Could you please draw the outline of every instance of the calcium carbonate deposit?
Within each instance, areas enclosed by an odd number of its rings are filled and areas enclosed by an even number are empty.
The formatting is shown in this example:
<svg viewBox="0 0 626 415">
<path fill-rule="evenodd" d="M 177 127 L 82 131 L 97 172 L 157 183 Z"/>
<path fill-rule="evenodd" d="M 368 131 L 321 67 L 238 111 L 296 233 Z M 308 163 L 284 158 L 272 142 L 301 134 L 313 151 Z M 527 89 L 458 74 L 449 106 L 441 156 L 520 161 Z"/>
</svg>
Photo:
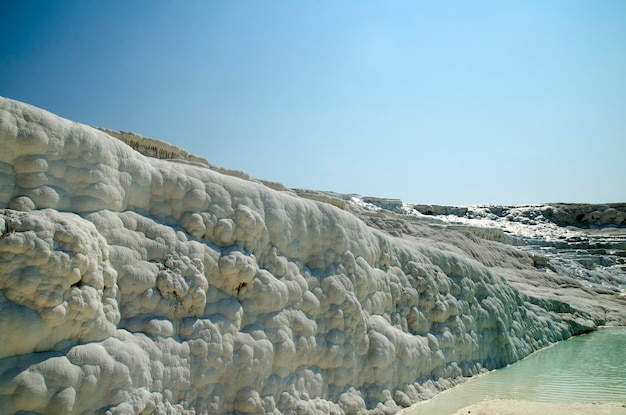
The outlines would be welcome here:
<svg viewBox="0 0 626 415">
<path fill-rule="evenodd" d="M 284 189 L 280 184 L 256 181 L 242 173 L 222 170 L 169 144 L 132 134 L 101 130 L 69 121 L 28 105 L 1 98 L 0 113 L 0 414 L 388 414 L 427 398 L 469 376 L 513 362 L 542 347 L 604 324 L 625 324 L 626 304 L 620 279 L 594 285 L 567 272 L 567 265 L 539 252 L 505 245 L 504 231 L 455 225 L 401 204 L 399 210 L 380 201 L 328 193 Z"/>
</svg>

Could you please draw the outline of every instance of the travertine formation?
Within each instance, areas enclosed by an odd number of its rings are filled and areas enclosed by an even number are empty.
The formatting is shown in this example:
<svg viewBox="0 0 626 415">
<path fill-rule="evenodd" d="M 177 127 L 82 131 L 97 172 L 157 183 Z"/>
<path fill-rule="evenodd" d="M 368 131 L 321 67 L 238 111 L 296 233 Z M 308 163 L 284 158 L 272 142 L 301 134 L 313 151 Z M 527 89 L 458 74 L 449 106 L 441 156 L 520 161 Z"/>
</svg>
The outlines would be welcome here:
<svg viewBox="0 0 626 415">
<path fill-rule="evenodd" d="M 608 295 L 601 306 L 596 292 L 554 276 L 541 283 L 545 271 L 536 269 L 531 255 L 452 230 L 440 231 L 423 224 L 395 236 L 376 229 L 352 213 L 327 203 L 302 198 L 293 192 L 278 191 L 260 183 L 218 173 L 202 163 L 175 162 L 145 156 L 105 132 L 63 119 L 25 104 L 2 98 L 0 102 L 0 371 L 0 413 L 84 414 L 213 413 L 321 414 L 390 413 L 422 399 L 463 377 L 512 362 L 539 348 L 607 322 L 622 323 L 624 305 Z M 561 298 L 558 292 L 563 286 L 575 294 Z M 539 295 L 540 283 L 548 287 Z M 581 298 L 580 306 L 570 299 Z"/>
<path fill-rule="evenodd" d="M 426 215 L 455 215 L 460 217 L 481 218 L 504 218 L 509 221 L 525 223 L 542 222 L 551 222 L 561 226 L 574 226 L 587 228 L 594 226 L 626 226 L 626 203 L 590 204 L 556 203 L 549 205 L 507 206 L 495 206 L 491 205 L 468 207 L 464 207 L 433 205 L 413 205 L 415 209 Z"/>
</svg>

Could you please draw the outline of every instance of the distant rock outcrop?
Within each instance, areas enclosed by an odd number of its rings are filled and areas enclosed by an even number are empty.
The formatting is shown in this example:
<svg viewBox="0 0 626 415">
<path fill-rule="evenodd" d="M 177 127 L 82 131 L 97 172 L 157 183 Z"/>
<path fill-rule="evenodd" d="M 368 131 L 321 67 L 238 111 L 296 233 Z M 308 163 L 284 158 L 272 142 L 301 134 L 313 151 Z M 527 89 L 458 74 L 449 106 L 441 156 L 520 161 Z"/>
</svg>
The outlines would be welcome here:
<svg viewBox="0 0 626 415">
<path fill-rule="evenodd" d="M 513 221 L 526 222 L 535 220 L 539 217 L 545 220 L 550 221 L 560 226 L 594 227 L 611 226 L 626 227 L 626 203 L 592 204 L 551 203 L 546 205 L 512 206 L 495 206 L 491 205 L 467 207 L 436 205 L 412 205 L 414 209 L 425 215 L 453 215 L 461 217 L 487 217 L 491 215 Z"/>
<path fill-rule="evenodd" d="M 618 293 L 595 291 L 568 277 L 538 269 L 531 254 L 455 230 L 395 216 L 355 214 L 337 199 L 314 194 L 311 201 L 291 191 L 278 191 L 253 180 L 221 174 L 176 147 L 145 142 L 134 135 L 90 128 L 16 101 L 0 99 L 0 414 L 67 414 L 225 414 L 380 414 L 394 412 L 472 375 L 511 363 L 542 347 L 604 324 L 623 324 L 626 307 Z M 387 230 L 396 227 L 395 237 Z"/>
</svg>

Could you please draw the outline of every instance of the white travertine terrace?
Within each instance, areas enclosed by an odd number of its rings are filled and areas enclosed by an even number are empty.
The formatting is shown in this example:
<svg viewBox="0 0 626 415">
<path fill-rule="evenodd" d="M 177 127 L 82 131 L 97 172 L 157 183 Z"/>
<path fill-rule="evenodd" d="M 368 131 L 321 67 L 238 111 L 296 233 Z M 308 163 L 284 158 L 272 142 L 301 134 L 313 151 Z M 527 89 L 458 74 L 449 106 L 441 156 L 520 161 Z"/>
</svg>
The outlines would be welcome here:
<svg viewBox="0 0 626 415">
<path fill-rule="evenodd" d="M 539 274 L 526 254 L 450 231 L 437 238 L 403 235 L 398 238 L 370 227 L 353 214 L 326 203 L 306 199 L 250 181 L 218 173 L 200 163 L 181 163 L 144 156 L 106 132 L 67 120 L 25 104 L 0 97 L 0 369 L 0 413 L 129 414 L 168 413 L 319 414 L 391 413 L 425 398 L 466 376 L 513 362 L 542 347 L 606 322 L 592 303 L 594 292 L 574 287 L 577 296 L 590 299 L 585 308 L 523 289 L 523 281 Z"/>
</svg>

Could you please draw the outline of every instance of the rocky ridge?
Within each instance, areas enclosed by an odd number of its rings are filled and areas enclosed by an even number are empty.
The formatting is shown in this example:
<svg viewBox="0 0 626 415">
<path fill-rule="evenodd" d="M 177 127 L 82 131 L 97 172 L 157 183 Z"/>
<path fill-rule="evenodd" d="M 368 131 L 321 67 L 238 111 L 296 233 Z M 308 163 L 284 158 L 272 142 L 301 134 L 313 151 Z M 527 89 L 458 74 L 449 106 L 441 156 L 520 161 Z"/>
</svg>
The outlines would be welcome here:
<svg viewBox="0 0 626 415">
<path fill-rule="evenodd" d="M 625 324 L 626 306 L 621 291 L 594 286 L 540 264 L 537 254 L 498 242 L 500 233 L 430 217 L 400 203 L 398 212 L 393 202 L 311 191 L 292 190 L 237 174 L 227 174 L 170 146 L 132 136 L 128 145 L 116 133 L 81 125 L 19 102 L 1 98 L 0 111 L 0 307 L 0 413 L 212 414 L 373 414 L 392 413 L 472 375 L 516 361 L 540 348 L 603 324 Z"/>
</svg>

